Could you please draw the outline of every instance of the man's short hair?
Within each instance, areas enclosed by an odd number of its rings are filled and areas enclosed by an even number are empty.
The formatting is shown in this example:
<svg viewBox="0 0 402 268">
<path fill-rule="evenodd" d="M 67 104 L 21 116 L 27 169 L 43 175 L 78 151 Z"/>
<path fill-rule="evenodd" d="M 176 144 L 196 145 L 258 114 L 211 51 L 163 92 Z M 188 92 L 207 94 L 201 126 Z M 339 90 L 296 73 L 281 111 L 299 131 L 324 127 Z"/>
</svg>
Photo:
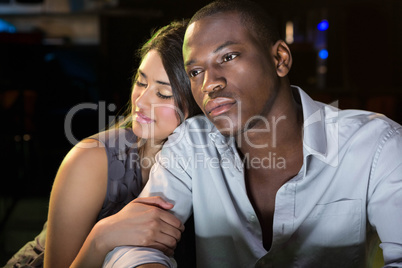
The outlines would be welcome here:
<svg viewBox="0 0 402 268">
<path fill-rule="evenodd" d="M 196 12 L 189 22 L 189 25 L 201 19 L 218 13 L 231 12 L 235 12 L 239 13 L 243 24 L 252 31 L 257 39 L 261 41 L 264 46 L 273 44 L 280 39 L 280 37 L 275 20 L 267 13 L 265 9 L 254 2 L 247 0 L 217 0 L 205 6 Z"/>
</svg>

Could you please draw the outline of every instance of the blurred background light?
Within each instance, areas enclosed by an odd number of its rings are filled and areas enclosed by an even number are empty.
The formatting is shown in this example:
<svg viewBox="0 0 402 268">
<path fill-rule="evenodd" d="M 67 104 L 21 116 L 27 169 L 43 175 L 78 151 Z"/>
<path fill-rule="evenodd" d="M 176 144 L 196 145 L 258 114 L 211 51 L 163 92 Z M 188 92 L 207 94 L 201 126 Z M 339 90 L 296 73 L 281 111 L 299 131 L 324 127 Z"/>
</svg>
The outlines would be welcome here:
<svg viewBox="0 0 402 268">
<path fill-rule="evenodd" d="M 329 24 L 327 20 L 323 20 L 317 25 L 317 29 L 320 31 L 325 31 L 329 28 Z"/>
<path fill-rule="evenodd" d="M 319 52 L 319 57 L 322 59 L 327 59 L 328 57 L 328 51 L 325 49 L 321 49 Z"/>
<path fill-rule="evenodd" d="M 292 44 L 294 41 L 294 26 L 292 21 L 288 21 L 286 24 L 286 36 L 285 40 L 287 44 Z"/>
<path fill-rule="evenodd" d="M 16 27 L 10 23 L 4 20 L 0 19 L 0 32 L 13 33 L 17 32 L 16 31 Z"/>
</svg>

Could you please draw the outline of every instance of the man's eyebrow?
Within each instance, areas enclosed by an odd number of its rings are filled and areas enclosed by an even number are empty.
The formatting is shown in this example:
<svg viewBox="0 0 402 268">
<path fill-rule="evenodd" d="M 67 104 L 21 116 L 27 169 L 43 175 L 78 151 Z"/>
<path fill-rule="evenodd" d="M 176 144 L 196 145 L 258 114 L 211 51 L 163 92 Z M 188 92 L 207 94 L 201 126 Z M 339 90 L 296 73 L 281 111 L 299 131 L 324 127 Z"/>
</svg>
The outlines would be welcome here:
<svg viewBox="0 0 402 268">
<path fill-rule="evenodd" d="M 185 63 L 185 67 L 186 67 L 193 64 L 193 63 L 197 61 L 195 60 L 190 60 Z"/>
<path fill-rule="evenodd" d="M 227 41 L 221 45 L 216 48 L 213 52 L 214 53 L 216 53 L 228 46 L 235 44 L 239 44 L 237 42 L 233 41 L 229 41 L 231 40 Z M 192 65 L 195 62 L 197 61 L 193 59 L 188 61 L 185 63 L 185 67 L 186 66 Z"/>
<path fill-rule="evenodd" d="M 227 41 L 214 50 L 213 54 L 214 53 L 217 53 L 218 52 L 224 48 L 231 45 L 236 44 L 238 43 L 234 41 L 229 41 L 231 40 Z"/>
</svg>

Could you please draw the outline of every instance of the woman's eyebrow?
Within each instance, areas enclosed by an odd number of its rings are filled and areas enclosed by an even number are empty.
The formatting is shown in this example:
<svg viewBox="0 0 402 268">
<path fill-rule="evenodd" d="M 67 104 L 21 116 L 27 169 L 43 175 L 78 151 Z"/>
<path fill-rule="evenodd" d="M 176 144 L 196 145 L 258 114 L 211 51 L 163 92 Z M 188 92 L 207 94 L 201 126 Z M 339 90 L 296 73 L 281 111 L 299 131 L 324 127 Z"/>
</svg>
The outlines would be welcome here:
<svg viewBox="0 0 402 268">
<path fill-rule="evenodd" d="M 163 85 L 170 86 L 171 86 L 170 83 L 162 81 L 157 80 L 156 83 Z"/>
<path fill-rule="evenodd" d="M 140 70 L 138 70 L 138 72 L 143 78 L 147 79 L 147 75 L 143 72 Z"/>
<path fill-rule="evenodd" d="M 171 86 L 169 82 L 159 81 L 161 80 L 156 80 L 155 82 L 161 85 Z M 140 75 L 146 79 L 148 78 L 147 76 L 143 71 L 139 70 L 138 71 L 138 72 Z"/>
</svg>

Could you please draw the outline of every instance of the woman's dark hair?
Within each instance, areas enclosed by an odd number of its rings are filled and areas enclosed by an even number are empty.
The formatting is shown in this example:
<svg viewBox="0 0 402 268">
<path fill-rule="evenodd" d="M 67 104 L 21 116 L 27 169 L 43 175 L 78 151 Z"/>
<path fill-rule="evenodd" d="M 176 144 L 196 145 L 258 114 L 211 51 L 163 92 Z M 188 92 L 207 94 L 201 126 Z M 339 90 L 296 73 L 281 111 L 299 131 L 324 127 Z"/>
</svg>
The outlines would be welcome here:
<svg viewBox="0 0 402 268">
<path fill-rule="evenodd" d="M 160 56 L 165 70 L 168 76 L 171 85 L 174 102 L 179 111 L 177 113 L 180 123 L 184 120 L 184 115 L 190 117 L 202 113 L 199 107 L 196 103 L 192 95 L 190 81 L 185 71 L 182 54 L 182 48 L 185 31 L 187 26 L 188 20 L 184 20 L 182 21 L 174 21 L 167 25 L 155 31 L 150 39 L 138 50 L 137 55 L 140 59 L 141 62 L 150 50 L 155 50 Z M 132 105 L 130 101 L 123 120 L 116 124 L 116 127 L 131 127 L 131 109 Z M 133 77 L 132 82 L 134 84 L 137 78 L 138 74 L 137 72 Z"/>
<path fill-rule="evenodd" d="M 154 33 L 150 40 L 145 43 L 139 51 L 139 54 L 142 60 L 150 50 L 156 50 L 160 56 L 165 70 L 168 76 L 172 89 L 174 101 L 176 106 L 182 114 L 185 114 L 191 117 L 202 112 L 192 96 L 190 81 L 185 71 L 184 66 L 182 52 L 183 41 L 188 21 L 187 19 L 182 21 L 175 21 L 161 28 Z M 181 115 L 180 122 L 184 121 Z"/>
<path fill-rule="evenodd" d="M 217 0 L 205 6 L 196 12 L 191 19 L 189 25 L 203 18 L 219 13 L 230 12 L 236 12 L 240 14 L 243 25 L 247 28 L 254 34 L 256 38 L 260 40 L 265 47 L 269 46 L 279 40 L 280 36 L 277 27 L 276 22 L 272 16 L 265 9 L 255 2 L 247 0 Z"/>
</svg>

